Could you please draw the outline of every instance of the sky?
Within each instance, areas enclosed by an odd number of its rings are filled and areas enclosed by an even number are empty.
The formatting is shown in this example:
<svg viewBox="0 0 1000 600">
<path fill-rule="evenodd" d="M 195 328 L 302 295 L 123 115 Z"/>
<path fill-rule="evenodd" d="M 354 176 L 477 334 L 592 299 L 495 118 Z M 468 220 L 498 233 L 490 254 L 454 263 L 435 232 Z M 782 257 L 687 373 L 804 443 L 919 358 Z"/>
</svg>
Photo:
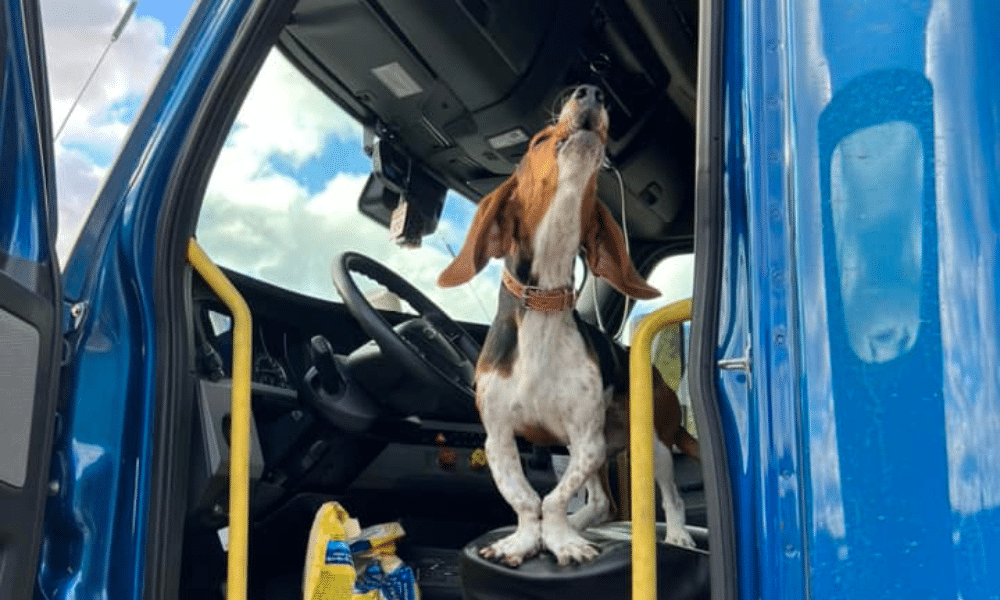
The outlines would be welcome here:
<svg viewBox="0 0 1000 600">
<path fill-rule="evenodd" d="M 99 186 L 121 145 L 131 123 L 162 66 L 191 6 L 187 0 L 140 0 L 134 15 L 108 53 L 67 123 L 55 146 L 59 228 L 56 249 L 63 263 L 77 236 Z M 110 38 L 111 33 L 128 5 L 127 0 L 40 0 L 51 98 L 53 131 L 59 127 Z"/>
</svg>

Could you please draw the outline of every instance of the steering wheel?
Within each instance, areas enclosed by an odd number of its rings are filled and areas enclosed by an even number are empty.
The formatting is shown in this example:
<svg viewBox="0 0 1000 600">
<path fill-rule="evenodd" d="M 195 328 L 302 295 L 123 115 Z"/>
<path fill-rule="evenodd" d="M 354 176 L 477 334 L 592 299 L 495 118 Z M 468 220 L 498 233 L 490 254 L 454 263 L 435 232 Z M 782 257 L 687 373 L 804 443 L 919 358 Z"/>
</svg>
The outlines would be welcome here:
<svg viewBox="0 0 1000 600">
<path fill-rule="evenodd" d="M 344 252 L 333 264 L 332 273 L 334 285 L 340 293 L 348 309 L 363 329 L 376 343 L 384 354 L 420 380 L 446 393 L 463 395 L 463 400 L 474 398 L 473 384 L 474 368 L 480 349 L 478 343 L 440 308 L 419 290 L 385 266 L 371 258 L 355 252 Z M 418 313 L 417 317 L 394 327 L 374 308 L 358 287 L 351 272 L 362 274 L 379 283 L 408 303 Z M 468 408 L 474 412 L 473 404 L 469 401 Z"/>
</svg>

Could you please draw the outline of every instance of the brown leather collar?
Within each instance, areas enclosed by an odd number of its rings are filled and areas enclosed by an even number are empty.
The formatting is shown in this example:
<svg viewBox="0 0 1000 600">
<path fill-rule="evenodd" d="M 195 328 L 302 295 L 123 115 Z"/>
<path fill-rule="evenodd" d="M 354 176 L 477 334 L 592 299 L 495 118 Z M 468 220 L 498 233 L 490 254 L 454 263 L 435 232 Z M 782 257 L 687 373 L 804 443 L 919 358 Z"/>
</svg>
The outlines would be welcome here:
<svg viewBox="0 0 1000 600">
<path fill-rule="evenodd" d="M 516 297 L 521 300 L 526 308 L 543 312 L 555 312 L 575 307 L 575 293 L 572 287 L 567 287 L 549 290 L 522 284 L 505 268 L 503 272 L 502 281 L 503 286 Z"/>
</svg>

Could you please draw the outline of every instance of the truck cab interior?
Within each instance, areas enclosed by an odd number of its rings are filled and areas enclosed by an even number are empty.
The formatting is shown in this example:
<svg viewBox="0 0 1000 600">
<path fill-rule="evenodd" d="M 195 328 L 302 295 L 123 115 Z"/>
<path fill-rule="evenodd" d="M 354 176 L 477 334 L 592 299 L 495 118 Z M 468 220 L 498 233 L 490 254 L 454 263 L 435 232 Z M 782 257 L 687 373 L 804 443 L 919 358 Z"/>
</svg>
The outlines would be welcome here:
<svg viewBox="0 0 1000 600">
<path fill-rule="evenodd" d="M 415 571 L 423 599 L 563 597 L 600 589 L 621 599 L 628 596 L 628 542 L 608 543 L 594 564 L 560 568 L 543 555 L 518 570 L 476 563 L 468 544 L 516 521 L 488 473 L 473 457 L 485 437 L 474 406 L 472 377 L 476 356 L 496 308 L 500 267 L 496 261 L 467 285 L 444 291 L 434 281 L 460 246 L 479 199 L 512 173 L 533 134 L 551 121 L 567 89 L 585 82 L 603 89 L 610 118 L 607 165 L 598 178 L 598 196 L 627 231 L 633 263 L 666 295 L 654 302 L 630 303 L 607 284 L 589 277 L 581 260 L 576 271 L 580 315 L 626 343 L 638 317 L 671 300 L 692 297 L 691 258 L 694 251 L 699 1 L 693 0 L 298 0 L 255 66 L 225 124 L 224 140 L 208 159 L 207 184 L 199 201 L 195 237 L 244 297 L 253 315 L 250 582 L 251 598 L 300 598 L 309 526 L 320 504 L 336 499 L 364 525 L 398 520 L 407 531 L 397 553 Z M 203 280 L 191 274 L 189 306 L 194 378 L 179 597 L 223 598 L 226 569 L 223 535 L 227 524 L 228 422 L 233 334 L 231 316 Z M 699 551 L 662 549 L 660 598 L 708 598 L 708 526 L 701 464 L 677 454 L 677 478 Z M 542 493 L 554 486 L 566 449 L 536 447 L 519 442 L 528 479 Z M 613 490 L 621 507 L 619 463 L 612 460 Z M 698 428 L 687 406 L 688 429 Z"/>
</svg>

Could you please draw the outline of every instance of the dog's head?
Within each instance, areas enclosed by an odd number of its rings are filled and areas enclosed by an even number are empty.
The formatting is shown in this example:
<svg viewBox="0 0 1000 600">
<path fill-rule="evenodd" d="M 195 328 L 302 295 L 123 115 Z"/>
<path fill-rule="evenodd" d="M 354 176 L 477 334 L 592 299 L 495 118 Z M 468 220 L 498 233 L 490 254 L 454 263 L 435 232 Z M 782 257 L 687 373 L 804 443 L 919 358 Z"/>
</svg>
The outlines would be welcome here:
<svg viewBox="0 0 1000 600">
<path fill-rule="evenodd" d="M 601 91 L 595 86 L 583 85 L 574 89 L 562 108 L 557 121 L 538 132 L 529 143 L 528 149 L 514 173 L 500 186 L 481 200 L 461 251 L 439 277 L 438 284 L 444 288 L 466 283 L 485 266 L 490 258 L 499 258 L 519 250 L 529 253 L 536 229 L 549 208 L 560 183 L 560 168 L 582 169 L 588 181 L 581 204 L 581 241 L 590 269 L 622 293 L 635 298 L 651 298 L 660 295 L 635 270 L 627 253 L 623 234 L 610 213 L 596 198 L 597 176 L 604 154 L 609 122 Z"/>
</svg>

